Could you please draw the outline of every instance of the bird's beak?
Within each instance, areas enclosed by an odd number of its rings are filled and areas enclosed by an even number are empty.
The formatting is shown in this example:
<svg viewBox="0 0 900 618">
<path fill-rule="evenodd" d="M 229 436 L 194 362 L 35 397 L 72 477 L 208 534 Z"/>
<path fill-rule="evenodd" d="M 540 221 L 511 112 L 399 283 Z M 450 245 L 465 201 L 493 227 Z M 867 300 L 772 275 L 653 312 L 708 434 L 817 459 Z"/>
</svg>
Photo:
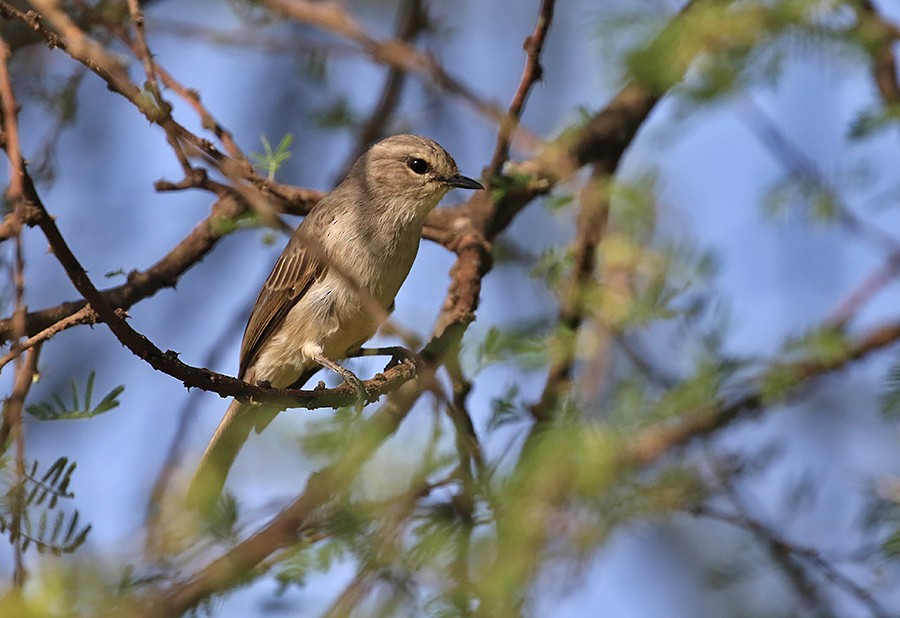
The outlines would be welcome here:
<svg viewBox="0 0 900 618">
<path fill-rule="evenodd" d="M 484 188 L 478 181 L 456 173 L 455 175 L 445 179 L 444 182 L 451 187 L 476 190 L 476 189 L 483 190 Z"/>
</svg>

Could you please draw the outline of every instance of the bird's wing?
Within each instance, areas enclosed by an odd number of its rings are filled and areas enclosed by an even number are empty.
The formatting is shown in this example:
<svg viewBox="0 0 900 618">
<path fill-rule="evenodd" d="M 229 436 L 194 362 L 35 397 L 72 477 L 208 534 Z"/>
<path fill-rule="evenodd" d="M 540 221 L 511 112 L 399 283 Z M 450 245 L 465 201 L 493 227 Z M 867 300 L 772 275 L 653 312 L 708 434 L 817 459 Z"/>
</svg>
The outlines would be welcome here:
<svg viewBox="0 0 900 618">
<path fill-rule="evenodd" d="M 240 356 L 240 377 L 244 376 L 247 370 L 256 359 L 265 343 L 278 329 L 291 309 L 315 281 L 323 278 L 327 270 L 327 264 L 317 253 L 314 246 L 308 248 L 299 230 L 291 238 L 287 246 L 278 259 L 262 288 L 251 313 L 243 338 Z"/>
</svg>

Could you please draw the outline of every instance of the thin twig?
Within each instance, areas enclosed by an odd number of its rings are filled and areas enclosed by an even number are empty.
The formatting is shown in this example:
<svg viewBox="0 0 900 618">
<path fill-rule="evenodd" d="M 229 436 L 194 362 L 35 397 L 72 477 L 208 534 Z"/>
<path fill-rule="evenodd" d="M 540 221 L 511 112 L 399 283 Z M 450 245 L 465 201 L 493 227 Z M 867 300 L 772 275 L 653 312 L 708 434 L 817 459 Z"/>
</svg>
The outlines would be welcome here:
<svg viewBox="0 0 900 618">
<path fill-rule="evenodd" d="M 201 125 L 214 133 L 228 154 L 238 161 L 247 162 L 247 158 L 237 145 L 230 131 L 224 128 L 212 114 L 208 108 L 202 104 L 199 92 L 185 87 L 170 73 L 163 67 L 152 62 L 152 56 L 148 70 L 153 70 L 154 79 L 160 79 L 166 87 L 172 90 L 193 108 L 201 120 Z M 140 59 L 149 53 L 146 49 L 146 42 L 142 42 L 142 37 L 132 38 L 126 30 L 120 30 L 120 37 Z M 129 0 L 130 4 L 136 0 Z M 187 178 L 192 174 L 188 173 Z"/>
<path fill-rule="evenodd" d="M 177 141 L 183 140 L 212 161 L 220 164 L 230 159 L 207 140 L 200 138 L 172 118 L 170 105 L 159 106 L 156 101 L 144 96 L 140 88 L 133 83 L 119 60 L 87 35 L 53 0 L 32 0 L 32 4 L 40 11 L 40 17 L 32 12 L 24 13 L 5 1 L 0 0 L 0 16 L 21 21 L 43 36 L 49 46 L 63 50 L 75 60 L 80 62 L 106 82 L 110 90 L 123 96 L 130 102 L 151 122 L 160 126 L 166 132 L 168 137 Z M 56 32 L 46 27 L 43 20 L 49 21 Z"/>
<path fill-rule="evenodd" d="M 523 46 L 526 53 L 526 62 L 516 91 L 505 117 L 500 123 L 495 150 L 490 163 L 484 175 L 487 182 L 500 173 L 503 165 L 509 157 L 509 153 L 511 137 L 518 124 L 528 96 L 533 85 L 542 79 L 543 69 L 540 62 L 540 58 L 546 37 L 553 19 L 555 0 L 542 0 L 537 20 L 532 34 L 525 39 Z"/>
<path fill-rule="evenodd" d="M 487 118 L 499 123 L 505 118 L 505 112 L 497 105 L 484 100 L 476 94 L 464 83 L 449 73 L 432 57 L 407 44 L 394 40 L 381 41 L 371 35 L 342 7 L 335 3 L 316 2 L 309 0 L 262 0 L 261 4 L 284 16 L 300 22 L 308 23 L 354 42 L 367 51 L 375 61 L 399 68 L 406 72 L 426 78 L 439 87 L 458 96 Z"/>
<path fill-rule="evenodd" d="M 135 35 L 135 53 L 142 63 L 144 67 L 146 79 L 144 87 L 152 96 L 157 107 L 162 110 L 165 116 L 160 122 L 165 131 L 167 140 L 186 175 L 190 175 L 192 167 L 179 141 L 178 130 L 172 121 L 172 106 L 163 96 L 158 82 L 157 69 L 146 39 L 144 16 L 138 0 L 127 0 L 131 21 L 134 27 Z"/>
<path fill-rule="evenodd" d="M 866 304 L 880 292 L 889 286 L 900 274 L 900 250 L 887 257 L 886 261 L 858 284 L 838 305 L 829 315 L 826 321 L 834 329 L 844 328 L 862 309 Z"/>
<path fill-rule="evenodd" d="M 712 401 L 709 406 L 699 408 L 675 418 L 646 427 L 630 440 L 620 457 L 620 464 L 626 467 L 651 465 L 672 451 L 702 436 L 707 436 L 724 427 L 729 426 L 738 419 L 747 417 L 766 405 L 766 398 L 761 387 L 738 398 L 730 403 Z M 852 363 L 900 341 L 900 319 L 883 323 L 847 344 L 845 353 L 840 359 L 799 361 L 790 363 L 777 363 L 762 372 L 767 375 L 777 374 L 787 394 L 792 387 L 799 387 L 818 377 L 840 370 Z"/>
<path fill-rule="evenodd" d="M 339 169 L 338 177 L 335 182 L 344 177 L 351 166 L 374 142 L 382 136 L 385 128 L 399 103 L 407 72 L 395 66 L 390 66 L 378 102 L 366 121 L 357 133 L 355 145 Z M 400 16 L 396 39 L 405 43 L 413 42 L 420 33 L 428 28 L 428 17 L 422 0 L 407 0 L 400 10 Z"/>
<path fill-rule="evenodd" d="M 76 325 L 97 323 L 97 315 L 89 305 L 85 305 L 75 313 L 53 324 L 42 331 L 24 341 L 12 344 L 10 351 L 0 359 L 0 370 L 13 360 L 29 349 Z"/>
<path fill-rule="evenodd" d="M 830 618 L 834 616 L 830 609 L 831 603 L 826 599 L 814 580 L 798 560 L 793 546 L 767 527 L 752 517 L 739 495 L 735 483 L 735 474 L 709 453 L 707 460 L 707 467 L 713 476 L 715 487 L 731 505 L 736 512 L 729 523 L 739 526 L 753 535 L 768 552 L 771 559 L 793 586 L 801 600 L 806 605 L 804 613 L 823 618 Z M 729 515 L 706 505 L 694 509 L 694 513 L 727 522 Z"/>
<path fill-rule="evenodd" d="M 609 197 L 604 175 L 596 168 L 593 175 L 580 192 L 580 206 L 577 223 L 577 234 L 572 246 L 573 262 L 573 271 L 560 300 L 559 323 L 572 338 L 566 353 L 559 356 L 551 365 L 539 402 L 531 407 L 531 413 L 538 424 L 552 419 L 561 397 L 569 391 L 575 357 L 575 339 L 585 317 L 585 296 L 591 285 L 596 285 L 594 278 L 597 249 L 607 225 L 609 210 Z"/>
<path fill-rule="evenodd" d="M 858 13 L 861 21 L 860 27 L 865 26 L 869 36 L 876 33 L 880 34 L 879 49 L 873 53 L 873 63 L 872 70 L 874 81 L 886 104 L 893 105 L 900 104 L 900 85 L 897 74 L 896 58 L 893 52 L 893 45 L 900 37 L 900 29 L 886 20 L 879 12 L 872 0 L 858 0 L 859 9 Z"/>
<path fill-rule="evenodd" d="M 698 515 L 729 524 L 749 532 L 766 543 L 774 553 L 792 555 L 794 559 L 807 563 L 819 571 L 826 579 L 850 594 L 866 607 L 870 615 L 877 618 L 887 618 L 893 615 L 877 601 L 870 592 L 843 574 L 821 556 L 821 552 L 814 548 L 801 546 L 786 539 L 769 526 L 750 516 L 744 511 L 737 514 L 730 513 L 708 506 L 703 506 L 695 511 Z"/>
<path fill-rule="evenodd" d="M 24 303 L 25 279 L 22 232 L 28 207 L 25 192 L 25 167 L 20 145 L 17 119 L 18 107 L 8 69 L 10 50 L 6 41 L 0 37 L 0 108 L 2 112 L 2 145 L 9 161 L 10 183 L 7 196 L 14 206 L 14 262 L 12 271 L 15 305 L 13 316 L 13 333 L 17 341 L 24 336 L 25 307 Z M 25 445 L 22 427 L 22 411 L 36 368 L 37 350 L 33 350 L 24 361 L 21 357 L 16 358 L 13 391 L 3 407 L 3 441 L 0 446 L 4 446 L 8 435 L 12 435 L 15 446 L 15 472 L 19 481 L 16 486 L 21 488 L 25 473 Z M 14 538 L 13 547 L 14 552 L 13 588 L 20 591 L 25 585 L 27 573 L 24 563 L 23 537 Z M 23 530 L 24 508 L 24 495 L 18 490 L 11 498 L 11 526 L 13 530 Z"/>
<path fill-rule="evenodd" d="M 831 185 L 813 161 L 797 148 L 791 142 L 762 109 L 747 98 L 743 107 L 745 118 L 772 155 L 802 182 L 833 196 L 832 206 L 835 210 L 835 220 L 849 233 L 887 252 L 884 264 L 845 299 L 833 313 L 830 322 L 837 327 L 842 327 L 851 321 L 866 302 L 895 279 L 900 271 L 900 240 L 888 232 L 856 215 L 840 196 L 836 188 Z"/>
</svg>

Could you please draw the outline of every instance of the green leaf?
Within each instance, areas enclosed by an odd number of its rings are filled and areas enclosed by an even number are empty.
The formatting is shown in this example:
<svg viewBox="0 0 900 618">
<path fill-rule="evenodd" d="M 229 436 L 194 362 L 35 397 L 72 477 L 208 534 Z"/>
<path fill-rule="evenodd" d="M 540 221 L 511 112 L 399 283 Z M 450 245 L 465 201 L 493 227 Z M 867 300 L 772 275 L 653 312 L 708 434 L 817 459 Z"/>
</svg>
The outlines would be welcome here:
<svg viewBox="0 0 900 618">
<path fill-rule="evenodd" d="M 512 361 L 517 363 L 525 369 L 533 369 L 543 366 L 547 360 L 547 338 L 539 324 L 529 324 L 502 330 L 496 327 L 491 327 L 476 351 L 477 373 L 488 366 L 498 363 Z"/>
<path fill-rule="evenodd" d="M 26 413 L 39 420 L 56 420 L 86 418 L 97 416 L 115 408 L 120 405 L 118 398 L 125 389 L 125 385 L 119 385 L 113 388 L 95 407 L 91 407 L 95 378 L 95 371 L 89 373 L 82 402 L 77 383 L 74 378 L 70 378 L 71 398 L 71 405 L 66 404 L 62 397 L 57 393 L 51 394 L 51 400 L 30 405 L 26 408 Z"/>
<path fill-rule="evenodd" d="M 525 420 L 528 416 L 521 406 L 518 401 L 518 396 L 521 388 L 516 384 L 512 384 L 507 387 L 503 395 L 500 397 L 492 399 L 491 404 L 492 413 L 487 426 L 487 430 L 494 430 L 502 426 Z"/>
<path fill-rule="evenodd" d="M 764 212 L 770 216 L 783 216 L 795 208 L 799 209 L 813 221 L 823 223 L 834 221 L 840 210 L 841 206 L 840 199 L 833 189 L 820 183 L 816 180 L 795 175 L 789 175 L 775 182 L 768 190 L 763 199 Z"/>
<path fill-rule="evenodd" d="M 11 543 L 18 544 L 23 552 L 33 546 L 38 553 L 50 552 L 55 555 L 73 552 L 83 543 L 91 529 L 91 525 L 81 526 L 78 510 L 68 513 L 57 509 L 61 500 L 69 500 L 75 497 L 68 489 L 76 464 L 60 457 L 41 475 L 39 471 L 40 467 L 37 461 L 32 462 L 25 473 L 6 491 L 0 504 L 0 531 L 7 534 Z"/>
<path fill-rule="evenodd" d="M 551 289 L 557 288 L 561 282 L 565 280 L 572 268 L 573 264 L 573 257 L 570 251 L 554 247 L 551 247 L 542 252 L 535 265 L 529 274 L 530 277 L 537 279 L 543 279 Z"/>
<path fill-rule="evenodd" d="M 882 552 L 889 558 L 897 558 L 900 554 L 900 530 L 896 530 L 882 543 L 881 548 Z"/>
<path fill-rule="evenodd" d="M 312 120 L 316 126 L 326 129 L 342 129 L 357 126 L 360 122 L 347 99 L 343 97 L 312 113 Z"/>
<path fill-rule="evenodd" d="M 302 586 L 313 567 L 310 549 L 302 544 L 300 544 L 286 553 L 279 561 L 275 573 L 275 578 L 278 583 L 280 592 L 284 592 L 290 585 Z"/>
<path fill-rule="evenodd" d="M 886 388 L 880 397 L 881 412 L 885 415 L 891 417 L 896 417 L 900 416 L 900 358 L 899 358 L 890 369 L 886 378 Z"/>
<path fill-rule="evenodd" d="M 888 106 L 872 110 L 862 110 L 851 124 L 848 134 L 851 139 L 863 139 L 874 135 L 894 126 L 900 118 L 900 105 L 888 105 Z"/>
<path fill-rule="evenodd" d="M 572 204 L 574 200 L 572 193 L 564 193 L 562 194 L 555 194 L 547 197 L 544 201 L 544 205 L 550 212 L 557 213 L 561 211 Z"/>
<path fill-rule="evenodd" d="M 260 137 L 264 149 L 264 153 L 252 153 L 251 157 L 256 163 L 257 168 L 266 173 L 269 180 L 274 180 L 276 174 L 278 170 L 291 156 L 290 147 L 293 141 L 293 135 L 290 133 L 286 133 L 279 142 L 276 148 L 273 149 L 267 137 L 263 133 Z"/>
<path fill-rule="evenodd" d="M 785 347 L 787 352 L 800 355 L 802 360 L 815 362 L 827 366 L 833 366 L 846 360 L 851 348 L 851 342 L 842 330 L 827 327 L 810 331 L 799 338 L 788 342 Z"/>
<path fill-rule="evenodd" d="M 206 530 L 210 535 L 219 540 L 233 542 L 237 540 L 237 532 L 236 525 L 239 517 L 239 513 L 237 501 L 234 495 L 225 490 L 216 503 L 215 508 L 206 516 Z"/>
</svg>

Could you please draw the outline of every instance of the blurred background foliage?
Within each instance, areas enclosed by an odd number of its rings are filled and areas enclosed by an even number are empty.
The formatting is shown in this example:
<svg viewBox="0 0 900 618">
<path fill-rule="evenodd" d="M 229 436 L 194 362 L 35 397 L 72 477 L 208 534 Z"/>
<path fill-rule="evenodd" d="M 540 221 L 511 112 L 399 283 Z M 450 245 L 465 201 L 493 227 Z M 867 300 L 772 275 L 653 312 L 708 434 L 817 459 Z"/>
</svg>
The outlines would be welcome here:
<svg viewBox="0 0 900 618">
<path fill-rule="evenodd" d="M 0 528 L 9 542 L 0 563 L 6 578 L 0 613 L 11 616 L 176 615 L 190 608 L 216 616 L 896 616 L 900 611 L 900 489 L 897 417 L 900 406 L 900 193 L 896 51 L 900 3 L 885 0 L 609 1 L 580 0 L 555 6 L 540 61 L 543 70 L 527 101 L 507 165 L 484 177 L 495 205 L 545 182 L 488 244 L 494 268 L 484 277 L 477 312 L 436 372 L 367 407 L 361 419 L 347 410 L 285 411 L 242 452 L 218 511 L 199 522 L 180 506 L 179 495 L 226 402 L 155 371 L 121 346 L 103 325 L 67 329 L 44 344 L 24 413 L 24 436 L 3 458 Z M 189 97 L 163 86 L 160 99 L 133 48 L 138 3 L 153 61 L 194 92 L 266 180 L 327 191 L 369 143 L 389 133 L 418 132 L 442 142 L 468 176 L 489 170 L 503 113 L 516 92 L 539 11 L 553 2 L 399 0 L 335 4 L 284 0 L 74 1 L 34 4 L 59 10 L 120 62 L 151 110 L 169 101 L 174 119 L 227 152 L 211 123 L 199 117 Z M 98 287 L 117 286 L 158 260 L 206 216 L 216 196 L 203 189 L 155 192 L 155 181 L 179 182 L 184 173 L 165 134 L 100 78 L 4 9 L 0 32 L 8 47 L 24 154 L 43 201 Z M 216 248 L 168 288 L 128 309 L 130 324 L 187 363 L 235 375 L 241 329 L 261 283 L 287 239 L 272 211 L 252 210 L 216 222 Z M 435 332 L 457 255 L 437 242 L 425 241 L 382 343 L 427 342 Z M 25 304 L 34 311 L 79 298 L 39 232 L 24 230 Z M 213 576 L 202 568 L 235 551 L 304 494 L 318 496 L 315 507 L 290 525 L 291 541 Z M 575 168 L 563 148 L 598 130 L 598 118 L 612 127 Z M 15 311 L 15 249 L 4 242 L 4 316 Z M 390 62 L 394 40 L 404 40 L 433 64 Z M 193 162 L 225 186 L 243 183 L 199 155 Z M 346 365 L 365 379 L 382 370 L 383 360 L 358 359 Z M 17 369 L 9 357 L 0 378 L 10 394 Z M 199 580 L 210 588 L 181 598 Z"/>
</svg>

